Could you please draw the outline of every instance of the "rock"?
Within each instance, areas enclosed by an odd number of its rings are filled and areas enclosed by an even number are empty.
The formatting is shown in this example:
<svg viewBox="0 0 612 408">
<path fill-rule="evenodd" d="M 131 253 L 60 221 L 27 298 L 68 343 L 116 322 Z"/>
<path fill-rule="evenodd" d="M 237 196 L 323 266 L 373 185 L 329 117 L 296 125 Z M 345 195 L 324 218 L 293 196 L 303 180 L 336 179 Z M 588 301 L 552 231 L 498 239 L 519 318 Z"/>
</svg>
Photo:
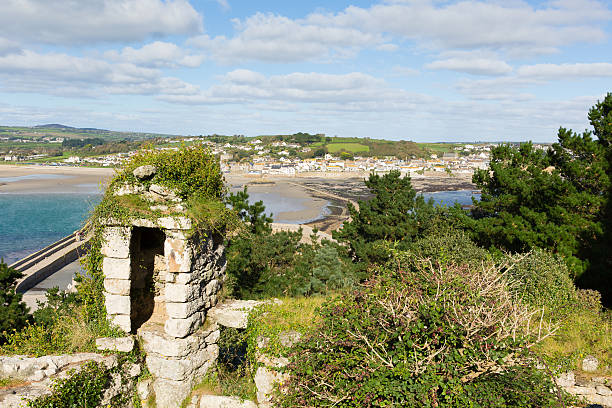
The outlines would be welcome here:
<svg viewBox="0 0 612 408">
<path fill-rule="evenodd" d="M 125 259 L 119 259 L 107 257 L 103 257 L 102 268 L 104 275 L 106 279 L 122 279 L 126 280 L 130 279 L 131 266 L 129 258 Z"/>
<path fill-rule="evenodd" d="M 149 208 L 153 211 L 167 211 L 169 207 L 166 205 L 154 205 Z"/>
<path fill-rule="evenodd" d="M 131 352 L 134 348 L 135 343 L 133 337 L 126 336 L 128 337 L 112 338 L 100 338 L 96 339 L 96 349 L 103 351 L 108 351 Z"/>
<path fill-rule="evenodd" d="M 208 318 L 213 322 L 225 327 L 238 328 L 247 328 L 248 316 L 252 309 L 265 303 L 261 301 L 247 300 L 230 300 L 216 306 L 208 311 Z"/>
<path fill-rule="evenodd" d="M 586 396 L 587 395 L 593 395 L 597 394 L 596 390 L 594 387 L 574 386 L 568 386 L 570 387 L 565 387 L 565 390 L 571 394 L 576 395 Z"/>
<path fill-rule="evenodd" d="M 257 404 L 252 401 L 248 400 L 242 400 L 238 397 L 232 396 L 223 396 L 205 395 L 201 395 L 199 408 L 257 408 Z"/>
<path fill-rule="evenodd" d="M 302 334 L 296 331 L 288 331 L 284 332 L 279 333 L 279 340 L 282 346 L 287 347 L 291 347 L 295 344 L 301 339 L 302 335 Z"/>
<path fill-rule="evenodd" d="M 130 297 L 128 296 L 112 295 L 114 294 L 105 293 L 105 304 L 107 313 L 111 315 L 113 314 L 130 315 L 130 308 L 131 304 Z"/>
<path fill-rule="evenodd" d="M 203 318 L 202 312 L 198 312 L 185 319 L 168 318 L 165 323 L 164 326 L 165 331 L 168 335 L 179 338 L 183 338 L 194 333 L 198 329 L 202 322 Z"/>
<path fill-rule="evenodd" d="M 144 186 L 136 185 L 125 184 L 117 188 L 113 193 L 113 195 L 117 196 L 132 195 L 139 194 L 145 191 L 145 190 Z"/>
<path fill-rule="evenodd" d="M 598 385 L 597 384 L 596 389 L 597 394 L 604 396 L 612 396 L 612 390 L 611 390 L 607 387 L 602 385 Z"/>
<path fill-rule="evenodd" d="M 582 364 L 582 370 L 586 372 L 593 372 L 597 371 L 598 366 L 599 362 L 598 359 L 593 356 L 588 356 L 583 359 Z"/>
<path fill-rule="evenodd" d="M 559 377 L 557 377 L 555 381 L 558 386 L 562 387 L 566 387 L 573 386 L 575 383 L 575 377 L 573 372 L 569 370 L 569 372 L 561 374 Z"/>
<path fill-rule="evenodd" d="M 104 287 L 106 291 L 111 294 L 125 296 L 130 296 L 131 281 L 126 279 L 112 279 L 108 278 L 104 280 Z"/>
<path fill-rule="evenodd" d="M 192 385 L 190 381 L 177 381 L 161 379 L 156 379 L 153 384 L 153 388 L 155 393 L 156 408 L 175 408 L 179 407 L 182 401 L 190 394 Z"/>
<path fill-rule="evenodd" d="M 281 384 L 289 378 L 289 374 L 274 371 L 265 367 L 259 367 L 256 372 L 254 380 L 257 390 L 257 398 L 260 407 L 271 407 L 271 402 L 272 394 L 274 390 L 275 384 L 281 383 Z"/>
<path fill-rule="evenodd" d="M 142 165 L 144 166 L 137 167 L 133 172 L 134 177 L 141 180 L 146 180 L 151 178 L 156 174 L 157 170 L 155 166 L 151 165 Z"/>
<path fill-rule="evenodd" d="M 129 257 L 129 244 L 131 235 L 130 228 L 124 227 L 107 227 L 103 229 L 102 240 L 103 241 L 100 252 L 106 257 L 115 258 L 120 258 L 124 259 Z"/>
<path fill-rule="evenodd" d="M 148 378 L 137 383 L 137 387 L 136 387 L 138 395 L 141 400 L 145 400 L 149 398 L 151 391 L 152 378 Z"/>
<path fill-rule="evenodd" d="M 153 201 L 165 201 L 180 202 L 183 200 L 172 190 L 164 186 L 156 184 L 152 184 L 149 188 L 148 194 L 144 195 Z"/>
</svg>

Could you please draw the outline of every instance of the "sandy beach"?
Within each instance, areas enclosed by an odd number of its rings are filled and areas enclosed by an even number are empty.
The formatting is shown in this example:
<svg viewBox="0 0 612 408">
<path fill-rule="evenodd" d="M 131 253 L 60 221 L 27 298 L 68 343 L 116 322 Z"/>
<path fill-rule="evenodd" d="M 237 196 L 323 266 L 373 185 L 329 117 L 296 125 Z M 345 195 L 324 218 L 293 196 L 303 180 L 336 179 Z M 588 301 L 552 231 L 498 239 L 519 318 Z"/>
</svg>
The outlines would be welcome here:
<svg viewBox="0 0 612 408">
<path fill-rule="evenodd" d="M 101 191 L 106 182 L 111 178 L 115 171 L 111 168 L 60 167 L 50 166 L 30 166 L 0 165 L 0 194 L 5 193 L 71 193 L 92 192 Z"/>
</svg>

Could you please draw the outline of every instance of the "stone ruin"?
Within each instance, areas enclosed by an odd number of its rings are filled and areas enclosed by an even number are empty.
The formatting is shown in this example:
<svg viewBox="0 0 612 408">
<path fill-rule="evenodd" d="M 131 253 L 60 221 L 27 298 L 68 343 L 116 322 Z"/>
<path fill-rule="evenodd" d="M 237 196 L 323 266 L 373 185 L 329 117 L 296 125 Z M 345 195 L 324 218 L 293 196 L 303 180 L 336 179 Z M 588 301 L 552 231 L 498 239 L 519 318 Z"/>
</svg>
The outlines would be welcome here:
<svg viewBox="0 0 612 408">
<path fill-rule="evenodd" d="M 171 205 L 174 215 L 154 218 L 134 218 L 127 222 L 120 222 L 112 219 L 106 220 L 102 236 L 102 271 L 104 276 L 105 302 L 108 319 L 125 331 L 141 338 L 141 345 L 146 353 L 146 364 L 153 377 L 151 387 L 156 396 L 157 407 L 172 407 L 188 395 L 195 381 L 204 376 L 217 359 L 218 353 L 217 341 L 220 334 L 217 324 L 205 324 L 208 310 L 215 306 L 225 277 L 224 236 L 211 231 L 204 232 L 192 228 L 192 220 L 188 217 L 175 214 L 182 209 L 179 198 L 166 188 L 154 184 L 147 188 L 125 186 L 115 191 L 114 195 L 137 194 L 153 204 L 151 208 L 165 210 Z"/>
</svg>

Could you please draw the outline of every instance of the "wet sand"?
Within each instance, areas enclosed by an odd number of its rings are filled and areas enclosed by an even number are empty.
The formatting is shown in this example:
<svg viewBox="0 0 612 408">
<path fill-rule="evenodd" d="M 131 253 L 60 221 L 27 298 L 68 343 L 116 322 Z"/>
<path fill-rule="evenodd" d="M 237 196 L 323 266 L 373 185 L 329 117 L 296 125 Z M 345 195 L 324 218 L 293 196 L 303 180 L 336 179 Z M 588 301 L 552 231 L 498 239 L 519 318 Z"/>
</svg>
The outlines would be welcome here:
<svg viewBox="0 0 612 408">
<path fill-rule="evenodd" d="M 101 191 L 106 182 L 114 175 L 115 170 L 111 168 L 96 168 L 53 166 L 30 166 L 0 165 L 0 194 L 5 193 L 86 193 Z"/>
</svg>

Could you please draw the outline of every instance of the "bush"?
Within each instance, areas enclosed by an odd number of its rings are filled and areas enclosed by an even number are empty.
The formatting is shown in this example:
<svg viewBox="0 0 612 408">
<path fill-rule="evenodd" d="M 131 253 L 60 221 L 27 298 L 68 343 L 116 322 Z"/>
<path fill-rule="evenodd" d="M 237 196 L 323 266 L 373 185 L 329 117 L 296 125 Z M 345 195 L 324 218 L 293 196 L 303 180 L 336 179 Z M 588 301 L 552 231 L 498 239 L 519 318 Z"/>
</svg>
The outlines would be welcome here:
<svg viewBox="0 0 612 408">
<path fill-rule="evenodd" d="M 6 341 L 6 332 L 10 330 L 19 330 L 27 324 L 28 320 L 28 309 L 22 301 L 22 295 L 15 292 L 15 287 L 17 279 L 21 277 L 21 273 L 11 268 L 0 259 L 0 345 Z"/>
<path fill-rule="evenodd" d="M 144 165 L 154 165 L 158 171 L 148 183 L 157 183 L 175 190 L 183 199 L 195 194 L 201 194 L 207 197 L 221 199 L 225 192 L 223 176 L 220 170 L 219 160 L 203 145 L 183 146 L 178 150 L 162 150 L 144 149 L 135 154 L 113 181 L 113 185 L 126 182 L 135 184 L 136 180 L 132 173 L 135 168 Z"/>
<path fill-rule="evenodd" d="M 527 354 L 527 347 L 549 334 L 545 324 L 539 337 L 531 334 L 530 321 L 535 312 L 515 300 L 501 270 L 491 262 L 479 267 L 450 264 L 434 266 L 430 261 L 416 261 L 410 253 L 399 253 L 388 268 L 379 268 L 377 275 L 362 288 L 328 301 L 320 311 L 321 321 L 311 335 L 298 345 L 288 368 L 290 379 L 277 397 L 282 407 L 310 406 L 365 407 L 401 406 L 544 407 L 557 405 L 553 382 L 534 368 L 535 364 Z"/>
<path fill-rule="evenodd" d="M 492 259 L 490 254 L 484 249 L 476 245 L 464 232 L 451 229 L 443 231 L 438 231 L 417 240 L 410 247 L 410 251 L 416 259 L 430 259 L 433 263 L 443 265 L 449 264 L 477 266 Z"/>
<path fill-rule="evenodd" d="M 552 313 L 565 315 L 576 300 L 576 290 L 565 262 L 559 256 L 543 250 L 537 249 L 527 254 L 512 256 L 515 260 L 507 272 L 510 278 L 518 283 L 513 290 L 522 300 L 536 307 L 543 307 Z"/>
<path fill-rule="evenodd" d="M 52 394 L 42 396 L 33 400 L 28 401 L 27 406 L 31 408 L 91 408 L 98 407 L 103 395 L 105 389 L 110 385 L 111 377 L 109 371 L 105 369 L 103 365 L 93 362 L 86 364 L 79 372 L 72 370 L 67 378 L 59 379 L 52 385 Z"/>
</svg>

